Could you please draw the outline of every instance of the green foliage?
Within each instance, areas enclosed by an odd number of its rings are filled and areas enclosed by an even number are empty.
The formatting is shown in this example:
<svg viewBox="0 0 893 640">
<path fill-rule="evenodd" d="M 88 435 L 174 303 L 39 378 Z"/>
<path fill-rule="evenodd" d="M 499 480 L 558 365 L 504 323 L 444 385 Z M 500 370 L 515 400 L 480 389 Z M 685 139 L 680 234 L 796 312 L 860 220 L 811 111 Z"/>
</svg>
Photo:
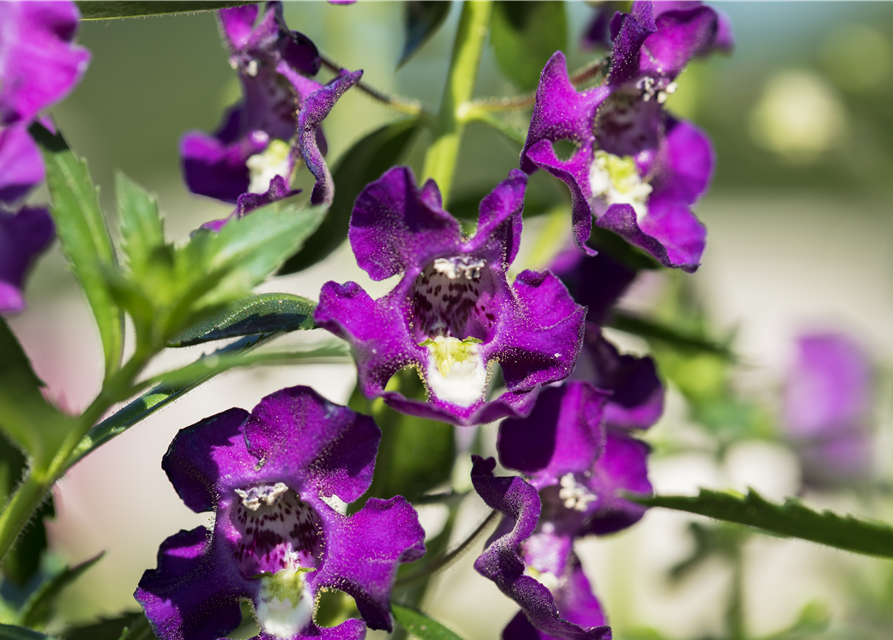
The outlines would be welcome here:
<svg viewBox="0 0 893 640">
<path fill-rule="evenodd" d="M 218 313 L 211 316 L 177 335 L 168 342 L 169 347 L 184 347 L 228 338 L 265 333 L 289 332 L 297 330 L 309 330 L 318 328 L 312 317 L 317 303 L 302 297 L 285 293 L 270 293 L 253 296 L 240 301 Z"/>
<path fill-rule="evenodd" d="M 706 353 L 720 356 L 724 359 L 732 359 L 733 355 L 728 347 L 703 338 L 698 335 L 686 332 L 666 324 L 630 313 L 615 309 L 607 322 L 608 326 L 624 332 L 640 336 L 650 341 L 657 341 L 673 349 L 690 354 Z"/>
<path fill-rule="evenodd" d="M 53 637 L 34 631 L 17 626 L 4 624 L 0 624 L 0 640 L 54 640 Z"/>
<path fill-rule="evenodd" d="M 78 0 L 76 3 L 81 13 L 81 20 L 98 20 L 171 14 L 214 10 L 248 4 L 252 4 L 241 0 L 219 1 L 193 1 L 189 0 L 159 1 L 116 1 Z"/>
<path fill-rule="evenodd" d="M 109 619 L 103 619 L 93 624 L 68 628 L 60 634 L 66 640 L 149 640 L 155 637 L 143 613 L 139 612 L 121 614 L 117 617 Z"/>
<path fill-rule="evenodd" d="M 450 478 L 455 452 L 455 445 L 452 425 L 398 413 L 379 400 L 367 402 L 357 388 L 351 398 L 350 407 L 356 411 L 372 415 L 382 431 L 382 437 L 376 462 L 374 479 L 367 495 L 386 499 L 400 494 L 411 501 Z M 425 391 L 416 371 L 411 369 L 399 372 L 388 384 L 388 390 L 399 391 L 409 398 L 425 398 Z"/>
<path fill-rule="evenodd" d="M 451 7 L 451 2 L 436 2 L 421 0 L 410 0 L 404 3 L 404 24 L 405 40 L 404 47 L 397 65 L 397 69 L 401 68 L 440 28 L 448 15 Z"/>
<path fill-rule="evenodd" d="M 356 198 L 367 184 L 379 178 L 387 169 L 396 164 L 408 146 L 419 126 L 418 119 L 405 119 L 386 125 L 369 134 L 357 142 L 342 156 L 333 172 L 333 181 L 337 186 L 329 212 L 317 231 L 307 242 L 307 248 L 287 261 L 280 271 L 282 275 L 293 273 L 307 268 L 327 257 L 346 239 L 351 214 Z"/>
<path fill-rule="evenodd" d="M 31 595 L 20 611 L 20 623 L 25 626 L 43 628 L 53 615 L 56 601 L 63 589 L 72 583 L 103 557 L 104 551 L 96 556 L 84 562 L 73 567 L 64 567 L 59 571 L 47 577 Z"/>
<path fill-rule="evenodd" d="M 567 42 L 567 22 L 564 3 L 543 1 L 520 2 L 516 1 L 497 1 L 495 5 L 492 18 L 491 37 L 497 61 L 502 72 L 522 90 L 531 91 L 537 87 L 541 71 L 550 57 L 559 49 L 564 49 Z"/>
<path fill-rule="evenodd" d="M 75 273 L 83 288 L 96 320 L 103 347 L 106 378 L 119 368 L 123 340 L 123 315 L 114 302 L 103 272 L 116 269 L 116 257 L 99 204 L 97 191 L 90 178 L 85 162 L 75 157 L 60 132 L 54 135 L 36 122 L 29 130 L 41 148 L 46 168 L 46 179 L 52 202 L 52 213 L 58 237 Z"/>
<path fill-rule="evenodd" d="M 889 558 L 893 558 L 893 528 L 883 523 L 859 519 L 852 516 L 841 516 L 829 511 L 816 512 L 803 505 L 799 499 L 789 497 L 782 506 L 771 503 L 751 489 L 746 496 L 702 489 L 697 497 L 675 496 L 655 496 L 651 498 L 633 498 L 639 503 L 653 507 L 662 507 L 694 513 L 729 522 L 755 527 L 774 534 L 802 539 L 858 553 Z"/>
<path fill-rule="evenodd" d="M 392 612 L 396 621 L 412 635 L 420 640 L 461 640 L 461 637 L 437 621 L 416 610 L 392 603 Z"/>
</svg>

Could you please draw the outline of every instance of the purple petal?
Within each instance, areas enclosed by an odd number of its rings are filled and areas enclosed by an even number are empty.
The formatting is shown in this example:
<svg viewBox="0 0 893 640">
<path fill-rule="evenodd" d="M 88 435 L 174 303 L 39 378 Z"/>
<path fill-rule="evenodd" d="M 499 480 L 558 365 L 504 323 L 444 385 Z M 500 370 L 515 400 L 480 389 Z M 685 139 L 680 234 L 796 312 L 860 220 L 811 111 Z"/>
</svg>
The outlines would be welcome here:
<svg viewBox="0 0 893 640">
<path fill-rule="evenodd" d="M 0 6 L 0 106 L 0 125 L 6 126 L 33 121 L 40 111 L 64 98 L 80 80 L 90 62 L 90 52 L 73 44 L 79 17 L 78 9 L 73 2 L 2 2 Z"/>
<path fill-rule="evenodd" d="M 434 182 L 430 180 L 421 192 L 416 186 L 414 174 L 409 167 L 394 167 L 366 187 L 357 198 L 351 217 L 348 237 L 359 266 L 374 280 L 379 281 L 413 269 L 419 271 L 440 254 L 455 252 L 462 239 L 461 228 L 457 220 L 441 208 L 440 195 Z"/>
<path fill-rule="evenodd" d="M 611 29 L 613 44 L 611 67 L 608 73 L 608 83 L 613 84 L 623 84 L 637 77 L 640 70 L 640 52 L 644 41 L 656 31 L 651 2 L 635 2 L 630 14 L 615 14 L 611 23 Z"/>
<path fill-rule="evenodd" d="M 48 248 L 56 233 L 53 221 L 47 209 L 24 207 L 15 215 L 0 210 L 0 314 L 21 312 L 26 307 L 22 290 L 25 276 L 38 255 Z"/>
<path fill-rule="evenodd" d="M 180 153 L 183 173 L 189 190 L 194 193 L 214 198 L 235 204 L 239 196 L 247 192 L 250 184 L 249 172 L 246 162 L 251 156 L 262 152 L 268 146 L 269 138 L 261 133 L 251 134 L 228 145 L 219 139 L 200 132 L 190 132 L 183 136 L 180 145 Z"/>
<path fill-rule="evenodd" d="M 390 596 L 399 563 L 415 561 L 425 553 L 424 539 L 425 533 L 412 506 L 403 498 L 398 496 L 386 501 L 371 497 L 361 510 L 351 516 L 338 519 L 338 524 L 327 529 L 328 544 L 334 549 L 340 549 L 342 553 L 329 555 L 320 573 L 307 579 L 314 589 L 338 589 L 354 597 L 359 611 L 370 628 L 391 631 L 393 627 L 390 615 Z"/>
<path fill-rule="evenodd" d="M 676 9 L 657 13 L 655 17 L 656 32 L 649 36 L 642 45 L 640 57 L 640 69 L 643 74 L 675 78 L 691 58 L 706 54 L 712 46 L 716 38 L 718 23 L 717 13 L 711 8 L 706 6 L 696 6 L 685 9 Z M 660 3 L 654 3 L 659 7 Z"/>
<path fill-rule="evenodd" d="M 536 488 L 557 483 L 559 478 L 568 473 L 581 473 L 589 470 L 595 460 L 601 456 L 604 447 L 605 433 L 601 426 L 604 407 L 609 395 L 597 389 L 588 382 L 572 382 L 556 387 L 551 387 L 542 391 L 531 414 L 525 419 L 507 419 L 500 424 L 497 445 L 500 463 L 507 468 L 517 470 L 532 478 Z"/>
<path fill-rule="evenodd" d="M 220 557 L 220 549 L 209 542 L 209 531 L 202 526 L 190 531 L 181 531 L 163 542 L 159 549 L 157 568 L 145 572 L 134 595 L 135 599 L 142 605 L 156 635 L 161 640 L 216 640 L 232 632 L 241 622 L 240 598 L 252 596 L 251 585 L 232 570 L 232 563 Z"/>
<path fill-rule="evenodd" d="M 595 325 L 587 324 L 585 338 L 585 351 L 590 357 L 594 372 L 590 379 L 597 388 L 611 393 L 604 410 L 605 423 L 611 427 L 644 429 L 653 425 L 663 413 L 664 390 L 657 373 L 656 366 L 652 358 L 648 357 L 639 358 L 631 355 L 620 355 L 617 349 L 601 335 L 601 330 Z"/>
<path fill-rule="evenodd" d="M 264 460 L 264 476 L 290 478 L 301 485 L 301 493 L 327 496 L 336 495 L 345 502 L 350 503 L 360 497 L 368 488 L 372 479 L 376 454 L 381 433 L 371 417 L 357 414 L 348 408 L 328 402 L 311 388 L 299 386 L 280 390 L 265 397 L 254 409 L 244 428 L 249 453 L 259 460 Z"/>
<path fill-rule="evenodd" d="M 597 325 L 604 324 L 611 309 L 636 277 L 636 271 L 621 264 L 610 257 L 604 252 L 592 257 L 585 256 L 575 247 L 570 246 L 558 255 L 550 266 L 550 270 L 557 275 L 568 288 L 575 301 L 587 308 L 586 320 Z"/>
<path fill-rule="evenodd" d="M 254 4 L 235 7 L 218 10 L 218 18 L 224 38 L 227 42 L 229 49 L 237 51 L 243 49 L 248 45 L 251 34 L 259 12 L 259 6 Z"/>
<path fill-rule="evenodd" d="M 314 205 L 331 203 L 334 193 L 334 187 L 330 173 L 317 143 L 317 130 L 322 121 L 328 114 L 344 92 L 361 79 L 363 72 L 359 71 L 344 73 L 308 96 L 301 107 L 298 117 L 299 142 L 302 156 L 308 168 L 316 179 L 310 201 Z"/>
<path fill-rule="evenodd" d="M 596 9 L 595 15 L 582 36 L 580 45 L 582 49 L 587 50 L 598 49 L 609 49 L 612 45 L 609 28 L 612 20 L 616 12 L 620 10 L 624 3 L 612 1 L 607 1 L 600 4 Z"/>
<path fill-rule="evenodd" d="M 645 164 L 642 172 L 655 175 L 652 181 L 653 191 L 652 198 L 657 197 L 671 199 L 687 205 L 694 204 L 706 190 L 712 179 L 715 162 L 715 155 L 709 137 L 697 127 L 686 121 L 678 121 L 669 117 L 666 127 L 666 136 L 661 142 L 653 161 Z"/>
<path fill-rule="evenodd" d="M 474 237 L 467 245 L 470 251 L 486 256 L 491 262 L 500 259 L 507 264 L 513 263 L 519 249 L 522 227 L 522 213 L 527 182 L 527 175 L 514 168 L 508 178 L 501 183 L 481 201 L 478 225 Z"/>
<path fill-rule="evenodd" d="M 0 128 L 0 202 L 12 203 L 21 199 L 35 186 L 43 181 L 45 173 L 43 163 L 39 149 L 24 126 L 13 126 L 6 128 Z"/>
<path fill-rule="evenodd" d="M 238 197 L 236 211 L 236 216 L 240 218 L 257 209 L 262 207 L 285 199 L 295 195 L 302 191 L 290 189 L 284 178 L 279 175 L 272 177 L 268 191 L 262 194 L 250 193 L 243 194 Z"/>
</svg>

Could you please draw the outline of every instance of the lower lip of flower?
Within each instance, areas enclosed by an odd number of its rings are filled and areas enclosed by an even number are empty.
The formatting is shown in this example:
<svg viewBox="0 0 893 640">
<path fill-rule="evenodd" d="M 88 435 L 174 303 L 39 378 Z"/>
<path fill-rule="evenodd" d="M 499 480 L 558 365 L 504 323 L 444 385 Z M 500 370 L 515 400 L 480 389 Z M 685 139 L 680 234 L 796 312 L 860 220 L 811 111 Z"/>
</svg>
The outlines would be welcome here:
<svg viewBox="0 0 893 640">
<path fill-rule="evenodd" d="M 619 157 L 600 150 L 595 152 L 595 156 L 590 171 L 590 187 L 594 198 L 603 198 L 608 205 L 617 204 L 628 204 L 632 206 L 639 221 L 647 212 L 647 202 L 652 190 L 651 185 L 641 179 L 634 159 L 629 156 Z"/>
<path fill-rule="evenodd" d="M 461 340 L 451 337 L 438 336 L 422 343 L 429 351 L 428 363 L 425 372 L 427 385 L 438 399 L 462 407 L 471 406 L 482 399 L 488 380 L 488 369 L 479 352 L 479 340 L 472 338 Z"/>
</svg>

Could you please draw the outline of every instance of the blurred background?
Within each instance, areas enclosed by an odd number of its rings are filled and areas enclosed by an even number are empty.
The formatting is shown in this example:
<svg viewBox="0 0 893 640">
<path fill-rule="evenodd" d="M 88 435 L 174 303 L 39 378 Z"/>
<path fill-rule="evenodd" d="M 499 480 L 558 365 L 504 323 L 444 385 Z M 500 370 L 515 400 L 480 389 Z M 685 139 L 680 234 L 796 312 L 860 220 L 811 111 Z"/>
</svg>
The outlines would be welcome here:
<svg viewBox="0 0 893 640">
<path fill-rule="evenodd" d="M 889 3 L 721 3 L 736 29 L 736 52 L 689 64 L 667 106 L 705 129 L 714 140 L 718 161 L 713 187 L 696 209 L 708 229 L 707 251 L 698 274 L 647 274 L 628 295 L 623 306 L 696 328 L 717 341 L 734 337 L 736 364 L 655 351 L 670 386 L 666 415 L 648 436 L 655 447 L 651 476 L 658 493 L 695 493 L 698 487 L 756 489 L 772 499 L 801 493 L 810 504 L 893 521 L 890 478 L 893 442 L 889 364 L 893 359 L 893 7 Z M 743 638 L 889 638 L 893 622 L 893 565 L 889 562 L 723 527 L 675 513 L 652 510 L 639 525 L 617 536 L 580 543 L 584 565 L 615 629 L 615 638 L 729 638 L 729 616 L 741 617 Z M 94 56 L 84 81 L 52 114 L 74 150 L 86 157 L 108 215 L 114 211 L 113 172 L 119 169 L 159 198 L 169 237 L 184 238 L 203 222 L 227 216 L 230 207 L 187 193 L 178 168 L 178 140 L 188 130 L 214 131 L 225 108 L 241 94 L 211 13 L 83 23 L 78 39 Z M 261 397 L 284 386 L 310 384 L 333 401 L 344 403 L 354 387 L 352 366 L 318 365 L 231 373 L 214 380 L 88 458 L 59 483 L 51 547 L 64 561 L 79 562 L 104 549 L 108 555 L 67 594 L 67 616 L 82 621 L 136 607 L 131 594 L 144 569 L 154 567 L 157 544 L 177 530 L 208 523 L 183 507 L 160 468 L 160 460 L 176 430 L 233 405 L 251 409 Z M 865 353 L 874 374 L 870 410 L 864 421 L 872 459 L 858 478 L 824 487 L 805 486 L 796 448 L 785 443 L 780 395 L 797 354 L 795 339 L 805 331 L 842 332 Z M 327 56 L 349 69 L 365 69 L 364 81 L 384 91 L 414 97 L 437 108 L 459 10 L 457 2 L 440 32 L 404 67 L 394 73 L 402 45 L 403 5 L 362 1 L 349 7 L 313 2 L 285 3 L 288 25 L 310 37 Z M 55 400 L 73 410 L 83 410 L 100 387 L 98 334 L 57 246 L 36 267 L 28 286 L 29 309 L 11 322 Z M 471 640 L 495 638 L 517 609 L 474 571 L 468 556 L 440 576 L 423 607 Z M 517 165 L 519 147 L 483 125 L 470 125 L 463 143 L 453 199 L 476 201 Z M 360 137 L 398 116 L 354 90 L 346 93 L 325 123 L 330 163 Z M 314 298 L 325 280 L 357 280 L 373 294 L 386 292 L 391 283 L 370 283 L 346 247 L 310 270 L 264 284 L 265 291 L 286 291 Z M 595 11 L 584 3 L 566 4 L 569 68 L 578 68 L 599 54 L 579 50 L 580 35 Z M 501 75 L 489 47 L 476 88 L 479 96 L 518 94 Z M 484 505 L 469 500 L 456 536 L 470 532 L 485 514 Z M 190 361 L 203 352 L 195 348 L 172 353 L 153 365 L 153 372 Z M 566 188 L 546 175 L 536 175 L 534 188 L 566 200 Z M 640 355 L 652 350 L 643 341 L 615 332 L 611 337 Z M 740 586 L 742 612 L 729 612 L 729 594 Z M 435 530 L 441 517 L 432 507 L 422 521 Z M 536 230 L 542 211 L 530 206 L 528 227 Z M 730 413 L 704 411 L 733 397 Z M 419 166 L 423 139 L 407 160 Z"/>
</svg>

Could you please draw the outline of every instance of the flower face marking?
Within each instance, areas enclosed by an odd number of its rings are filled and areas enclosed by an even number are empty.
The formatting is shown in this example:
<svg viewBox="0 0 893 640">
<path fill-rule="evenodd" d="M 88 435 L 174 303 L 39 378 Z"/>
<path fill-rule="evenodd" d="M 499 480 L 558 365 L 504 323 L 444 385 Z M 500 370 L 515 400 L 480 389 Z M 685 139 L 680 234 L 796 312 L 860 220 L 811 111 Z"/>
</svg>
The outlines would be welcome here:
<svg viewBox="0 0 893 640">
<path fill-rule="evenodd" d="M 438 258 L 426 267 L 416 280 L 411 293 L 411 322 L 420 339 L 431 339 L 441 336 L 462 340 L 468 337 L 474 337 L 482 340 L 486 338 L 488 330 L 495 323 L 495 315 L 487 309 L 487 304 L 492 299 L 496 284 L 485 260 L 464 256 L 449 258 Z"/>
</svg>

